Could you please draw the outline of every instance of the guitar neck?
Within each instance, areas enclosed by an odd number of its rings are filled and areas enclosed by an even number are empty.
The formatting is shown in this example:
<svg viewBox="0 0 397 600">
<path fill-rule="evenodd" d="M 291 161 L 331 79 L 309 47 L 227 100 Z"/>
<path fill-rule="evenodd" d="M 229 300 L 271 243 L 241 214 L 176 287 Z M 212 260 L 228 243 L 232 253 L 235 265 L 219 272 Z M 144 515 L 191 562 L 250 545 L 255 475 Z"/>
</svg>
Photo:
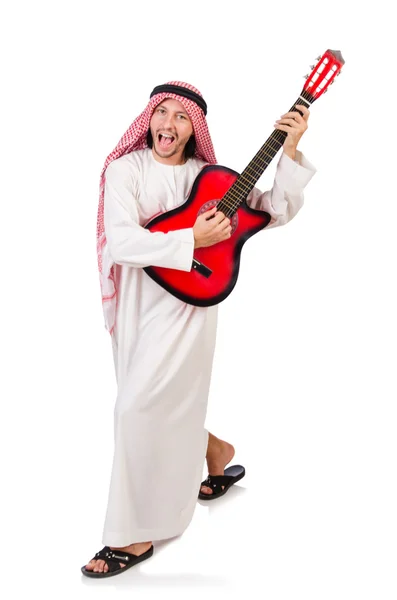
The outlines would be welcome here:
<svg viewBox="0 0 397 600">
<path fill-rule="evenodd" d="M 229 217 L 235 213 L 240 205 L 247 197 L 256 184 L 259 179 L 278 152 L 284 143 L 287 133 L 280 130 L 274 130 L 267 140 L 222 199 L 218 204 L 218 209 Z M 296 110 L 296 104 L 303 104 L 309 107 L 313 101 L 308 92 L 302 92 L 302 94 L 288 112 Z"/>
</svg>

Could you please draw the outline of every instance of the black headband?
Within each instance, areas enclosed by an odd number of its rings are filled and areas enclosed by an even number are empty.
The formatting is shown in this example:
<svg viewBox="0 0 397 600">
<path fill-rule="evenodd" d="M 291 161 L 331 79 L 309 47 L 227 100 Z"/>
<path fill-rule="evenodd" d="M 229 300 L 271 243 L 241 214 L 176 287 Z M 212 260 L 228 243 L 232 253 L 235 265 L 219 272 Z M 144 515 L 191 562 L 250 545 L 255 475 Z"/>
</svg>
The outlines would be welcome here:
<svg viewBox="0 0 397 600">
<path fill-rule="evenodd" d="M 203 98 L 198 94 L 194 92 L 187 88 L 181 86 L 170 84 L 164 84 L 154 88 L 150 96 L 150 98 L 155 95 L 161 93 L 173 93 L 184 97 L 195 102 L 203 111 L 206 116 L 207 112 L 207 105 Z"/>
</svg>

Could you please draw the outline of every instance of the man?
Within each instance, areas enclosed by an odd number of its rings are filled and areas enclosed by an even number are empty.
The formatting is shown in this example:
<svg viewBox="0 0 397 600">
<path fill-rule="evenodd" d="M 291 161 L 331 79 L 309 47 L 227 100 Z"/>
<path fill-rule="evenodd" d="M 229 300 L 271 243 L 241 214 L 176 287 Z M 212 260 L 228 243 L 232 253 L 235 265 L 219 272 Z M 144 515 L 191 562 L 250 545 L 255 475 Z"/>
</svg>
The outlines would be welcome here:
<svg viewBox="0 0 397 600">
<path fill-rule="evenodd" d="M 219 493 L 226 492 L 232 479 L 217 479 L 234 456 L 234 447 L 204 430 L 216 333 L 217 307 L 197 307 L 183 303 L 154 282 L 142 269 L 147 265 L 191 271 L 194 248 L 213 245 L 231 236 L 230 220 L 214 208 L 198 217 L 193 227 L 167 233 L 150 232 L 142 226 L 156 214 L 172 209 L 186 201 L 192 185 L 202 166 L 217 163 L 206 121 L 206 103 L 197 88 L 181 82 L 170 82 L 153 90 L 148 106 L 134 122 L 106 160 L 101 176 L 101 190 L 98 214 L 98 259 L 106 327 L 111 334 L 118 389 L 114 423 L 115 447 L 107 510 L 103 534 L 104 547 L 81 571 L 86 575 L 99 578 L 114 575 L 150 557 L 153 552 L 153 541 L 181 535 L 192 519 L 199 489 L 201 497 L 212 496 L 218 491 L 213 481 L 218 481 Z M 304 116 L 296 112 L 286 114 L 274 125 L 287 134 L 272 190 L 263 194 L 255 188 L 246 200 L 251 207 L 267 211 L 271 216 L 270 227 L 287 223 L 304 203 L 302 191 L 316 170 L 296 148 L 307 126 L 309 112 L 305 106 L 298 106 Z M 210 478 L 200 487 L 203 460 L 206 455 Z"/>
</svg>

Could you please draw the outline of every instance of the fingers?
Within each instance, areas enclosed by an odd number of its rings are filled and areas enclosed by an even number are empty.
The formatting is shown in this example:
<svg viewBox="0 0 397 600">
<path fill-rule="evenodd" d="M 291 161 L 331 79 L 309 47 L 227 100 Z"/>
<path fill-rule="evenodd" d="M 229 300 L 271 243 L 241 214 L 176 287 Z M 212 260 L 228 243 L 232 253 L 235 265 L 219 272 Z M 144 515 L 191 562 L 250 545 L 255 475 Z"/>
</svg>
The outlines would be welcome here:
<svg viewBox="0 0 397 600">
<path fill-rule="evenodd" d="M 307 121 L 300 115 L 297 113 L 291 112 L 286 114 L 286 116 L 276 121 L 274 125 L 276 129 L 290 133 L 294 136 L 303 134 L 307 130 L 308 126 Z"/>
<path fill-rule="evenodd" d="M 292 118 L 284 118 L 276 121 L 276 123 L 285 125 L 289 125 L 291 127 L 298 128 L 300 129 L 303 123 L 304 123 L 303 118 L 301 122 L 296 122 L 298 121 Z"/>
<path fill-rule="evenodd" d="M 225 226 L 220 226 L 220 229 L 218 230 L 220 234 L 226 234 L 230 233 L 232 229 L 231 225 L 227 225 Z"/>
<path fill-rule="evenodd" d="M 211 234 L 216 241 L 217 242 L 230 238 L 232 229 L 230 222 L 230 219 L 222 215 L 222 219 L 216 226 L 213 230 Z M 218 216 L 220 215 L 215 215 Z"/>
<path fill-rule="evenodd" d="M 221 211 L 217 211 L 217 206 L 214 206 L 203 213 L 203 216 L 208 220 L 211 216 L 212 223 L 213 225 L 222 221 L 226 218 L 225 214 Z"/>
<path fill-rule="evenodd" d="M 224 229 L 230 225 L 230 219 L 226 217 L 223 213 L 219 213 L 223 216 L 219 222 L 219 226 L 222 231 Z"/>
<path fill-rule="evenodd" d="M 299 122 L 307 121 L 310 115 L 310 111 L 303 105 L 296 104 L 296 108 L 298 109 L 303 113 L 303 117 L 300 113 L 296 111 L 291 111 L 281 115 L 281 118 L 286 118 L 290 117 L 295 119 L 298 123 Z"/>
<path fill-rule="evenodd" d="M 302 118 L 307 121 L 310 115 L 310 112 L 308 108 L 304 105 L 297 105 L 299 104 L 295 105 L 297 109 L 304 113 Z"/>
<path fill-rule="evenodd" d="M 230 227 L 229 225 L 224 231 L 224 238 L 222 239 L 227 239 L 231 237 L 232 229 L 231 225 Z"/>
<path fill-rule="evenodd" d="M 230 222 L 230 220 L 220 211 L 215 214 L 214 218 L 211 223 L 212 223 L 213 228 L 214 227 L 225 221 Z"/>
<path fill-rule="evenodd" d="M 288 125 L 285 125 L 275 124 L 275 130 L 278 130 L 286 132 L 290 137 L 290 139 L 294 139 L 296 144 L 298 142 L 304 133 L 305 130 L 300 128 L 295 128 Z"/>
<path fill-rule="evenodd" d="M 217 207 L 215 206 L 211 208 L 203 213 L 199 218 L 203 218 L 207 221 L 211 219 L 212 220 L 215 216 L 216 209 Z"/>
<path fill-rule="evenodd" d="M 217 211 L 215 206 L 207 211 L 204 212 L 199 218 L 204 219 L 206 223 L 203 231 L 208 238 L 209 243 L 203 245 L 211 245 L 230 238 L 232 233 L 231 220 L 221 211 Z"/>
<path fill-rule="evenodd" d="M 215 206 L 210 209 L 209 210 L 204 212 L 203 215 L 206 220 L 211 220 L 212 227 L 219 223 L 226 218 L 224 214 L 220 211 L 217 211 L 217 207 Z"/>
<path fill-rule="evenodd" d="M 222 239 L 224 239 L 224 237 L 230 237 L 231 231 L 232 231 L 232 227 L 229 219 L 225 219 L 218 227 L 218 229 L 215 233 L 222 235 Z"/>
<path fill-rule="evenodd" d="M 303 123 L 304 121 L 303 117 L 298 113 L 296 112 L 290 112 L 283 115 L 282 115 L 280 119 L 275 122 L 286 121 L 290 121 L 296 124 L 297 123 Z"/>
</svg>

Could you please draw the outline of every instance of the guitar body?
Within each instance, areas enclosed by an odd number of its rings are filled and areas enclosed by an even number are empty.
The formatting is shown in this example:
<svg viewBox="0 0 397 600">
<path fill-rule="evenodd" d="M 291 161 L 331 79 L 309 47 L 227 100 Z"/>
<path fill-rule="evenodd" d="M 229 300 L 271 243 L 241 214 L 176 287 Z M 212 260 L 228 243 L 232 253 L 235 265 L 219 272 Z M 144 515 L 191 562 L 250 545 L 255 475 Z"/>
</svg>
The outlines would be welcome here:
<svg viewBox="0 0 397 600">
<path fill-rule="evenodd" d="M 196 249 L 194 253 L 192 269 L 188 272 L 151 266 L 144 269 L 148 275 L 166 290 L 186 303 L 203 307 L 218 304 L 230 294 L 237 282 L 242 248 L 247 239 L 268 225 L 271 218 L 267 212 L 250 209 L 245 200 L 249 192 L 282 146 L 287 133 L 276 128 L 240 176 L 236 171 L 218 165 L 205 167 L 197 177 L 188 199 L 183 205 L 151 219 L 145 227 L 152 232 L 166 232 L 193 227 L 198 216 L 220 202 L 218 209 L 231 217 L 232 231 L 231 238 L 208 247 Z M 299 111 L 296 106 L 302 104 L 309 108 L 334 83 L 345 61 L 339 51 L 327 50 L 322 57 L 318 57 L 318 64 L 306 78 L 306 82 L 297 101 L 292 106 L 290 111 Z"/>
<path fill-rule="evenodd" d="M 240 257 L 243 246 L 250 237 L 267 226 L 271 218 L 268 213 L 252 209 L 243 201 L 231 218 L 232 234 L 230 238 L 208 247 L 199 248 L 194 251 L 194 266 L 190 272 L 153 266 L 144 268 L 147 274 L 161 286 L 176 297 L 189 304 L 205 307 L 220 303 L 231 293 L 237 281 L 240 263 Z M 152 232 L 166 232 L 193 227 L 197 217 L 217 204 L 236 181 L 239 175 L 236 171 L 216 165 L 204 167 L 197 177 L 187 201 L 179 207 L 153 218 L 144 226 Z"/>
</svg>

